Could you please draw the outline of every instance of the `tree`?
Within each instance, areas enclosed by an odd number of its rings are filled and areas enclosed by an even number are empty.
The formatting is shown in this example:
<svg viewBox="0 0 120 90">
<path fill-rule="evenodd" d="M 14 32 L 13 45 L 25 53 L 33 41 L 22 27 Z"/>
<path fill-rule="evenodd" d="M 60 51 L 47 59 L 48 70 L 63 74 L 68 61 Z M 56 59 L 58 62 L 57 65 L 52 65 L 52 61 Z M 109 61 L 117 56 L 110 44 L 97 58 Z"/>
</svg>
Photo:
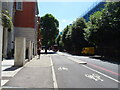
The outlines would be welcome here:
<svg viewBox="0 0 120 90">
<path fill-rule="evenodd" d="M 102 11 L 104 11 L 102 17 L 102 26 L 100 27 L 104 28 L 105 36 L 104 34 L 104 39 L 105 45 L 104 45 L 108 54 L 109 51 L 109 55 L 119 56 L 120 50 L 119 45 L 120 47 L 120 22 L 119 24 L 120 20 L 120 13 L 119 15 L 120 11 L 120 1 L 118 2 L 111 2 L 107 3 L 104 10 Z"/>
<path fill-rule="evenodd" d="M 8 11 L 7 10 L 3 10 L 2 13 L 2 22 L 3 28 L 8 28 L 8 29 L 10 32 L 13 28 L 12 16 L 11 18 L 10 15 Z"/>
<path fill-rule="evenodd" d="M 91 44 L 91 41 L 94 45 L 99 46 L 102 42 L 103 41 L 102 38 L 103 40 L 102 36 L 103 34 L 102 33 L 103 29 L 101 29 L 102 13 L 104 12 L 100 11 L 95 12 L 93 15 L 90 16 L 90 23 L 89 24 L 90 26 L 89 31 L 90 29 L 89 38 Z"/>
<path fill-rule="evenodd" d="M 67 50 L 67 52 L 76 54 L 80 54 L 80 52 L 83 46 L 85 46 L 85 45 L 87 42 L 84 37 L 84 28 L 86 27 L 86 23 L 84 19 L 82 18 L 77 18 L 75 22 L 72 22 L 74 23 L 67 26 L 66 27 L 63 32 L 62 35 L 62 40 L 64 47 L 65 50 Z"/>
<path fill-rule="evenodd" d="M 59 23 L 57 19 L 51 14 L 46 14 L 45 16 L 41 17 L 41 23 L 40 21 L 41 27 L 42 41 L 42 45 L 46 46 L 45 47 L 45 53 L 47 53 L 47 51 L 48 47 L 54 44 L 55 40 L 55 39 L 57 36 L 59 32 L 58 26 L 59 28 Z"/>
<path fill-rule="evenodd" d="M 66 52 L 72 53 L 73 48 L 72 47 L 72 25 L 70 25 L 66 34 L 65 39 L 64 45 L 66 50 L 68 51 Z"/>
<path fill-rule="evenodd" d="M 58 46 L 59 50 L 59 51 L 63 51 L 64 50 L 63 46 L 62 35 L 59 34 L 56 39 L 55 41 Z"/>
<path fill-rule="evenodd" d="M 65 29 L 63 30 L 62 35 L 62 39 L 63 43 L 66 43 L 66 38 L 65 38 L 70 26 L 67 25 Z"/>
<path fill-rule="evenodd" d="M 71 38 L 72 42 L 73 52 L 77 54 L 80 54 L 81 51 L 84 46 L 86 46 L 87 42 L 85 39 L 84 35 L 85 31 L 84 30 L 86 27 L 86 23 L 84 19 L 82 18 L 77 18 L 75 22 L 73 23 L 72 27 Z"/>
<path fill-rule="evenodd" d="M 120 41 L 120 36 L 119 38 L 120 32 L 120 23 L 119 25 L 120 19 L 120 2 L 108 2 L 105 6 L 105 7 L 102 11 L 98 11 L 94 13 L 94 14 L 90 16 L 90 22 L 87 23 L 87 28 L 84 30 L 86 31 L 85 36 L 88 41 L 93 43 L 97 48 L 100 53 L 100 54 L 109 55 L 113 55 L 118 54 L 120 50 L 119 48 L 120 44 L 119 45 Z"/>
<path fill-rule="evenodd" d="M 71 30 L 72 24 L 69 25 L 68 24 L 64 30 L 63 29 L 62 36 L 62 42 L 61 43 L 63 44 L 63 48 L 67 51 L 70 52 L 71 50 L 71 43 L 72 45 L 71 38 Z"/>
<path fill-rule="evenodd" d="M 59 42 L 61 38 L 61 35 L 58 35 L 55 40 L 55 42 L 59 47 Z"/>
</svg>

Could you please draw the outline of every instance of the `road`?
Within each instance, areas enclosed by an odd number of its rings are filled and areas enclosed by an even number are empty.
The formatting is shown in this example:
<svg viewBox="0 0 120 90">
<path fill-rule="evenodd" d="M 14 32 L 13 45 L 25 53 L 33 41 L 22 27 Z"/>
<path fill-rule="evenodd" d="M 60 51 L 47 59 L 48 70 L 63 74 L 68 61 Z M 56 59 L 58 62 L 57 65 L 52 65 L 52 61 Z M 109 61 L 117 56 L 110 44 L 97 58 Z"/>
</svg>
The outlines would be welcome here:
<svg viewBox="0 0 120 90">
<path fill-rule="evenodd" d="M 88 57 L 79 56 L 75 56 L 63 53 L 55 53 L 57 54 L 52 54 L 50 55 L 53 63 L 54 72 L 55 74 L 56 83 L 58 88 L 118 88 L 118 86 L 120 82 L 118 79 L 118 78 L 120 75 L 118 72 L 118 66 L 119 65 L 106 62 L 101 61 L 97 59 L 92 59 Z M 75 61 L 75 60 L 81 60 L 87 62 L 87 64 L 80 64 L 76 62 Z M 74 62 L 73 59 L 74 59 L 75 59 Z"/>
</svg>

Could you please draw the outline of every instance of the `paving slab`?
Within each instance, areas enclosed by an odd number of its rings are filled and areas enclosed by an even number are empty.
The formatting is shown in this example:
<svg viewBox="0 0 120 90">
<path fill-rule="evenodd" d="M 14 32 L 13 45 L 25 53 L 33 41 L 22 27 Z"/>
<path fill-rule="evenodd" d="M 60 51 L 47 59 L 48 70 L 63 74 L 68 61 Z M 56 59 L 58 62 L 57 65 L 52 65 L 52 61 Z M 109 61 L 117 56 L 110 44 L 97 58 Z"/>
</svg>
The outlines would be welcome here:
<svg viewBox="0 0 120 90">
<path fill-rule="evenodd" d="M 22 69 L 22 67 L 16 67 L 12 66 L 14 65 L 14 59 L 3 59 L 2 64 L 2 75 L 1 73 L 2 78 L 1 82 L 1 86 L 5 85 L 13 76 L 14 78 L 14 76 L 18 71 Z"/>
<path fill-rule="evenodd" d="M 53 83 L 52 74 L 52 70 L 51 66 L 52 67 L 49 55 L 41 55 L 40 59 L 35 58 L 29 62 L 24 65 L 24 67 L 12 78 L 2 87 L 11 87 L 26 88 L 53 88 Z M 25 90 L 27 89 L 22 89 Z M 5 90 L 4 88 L 3 90 Z"/>
</svg>

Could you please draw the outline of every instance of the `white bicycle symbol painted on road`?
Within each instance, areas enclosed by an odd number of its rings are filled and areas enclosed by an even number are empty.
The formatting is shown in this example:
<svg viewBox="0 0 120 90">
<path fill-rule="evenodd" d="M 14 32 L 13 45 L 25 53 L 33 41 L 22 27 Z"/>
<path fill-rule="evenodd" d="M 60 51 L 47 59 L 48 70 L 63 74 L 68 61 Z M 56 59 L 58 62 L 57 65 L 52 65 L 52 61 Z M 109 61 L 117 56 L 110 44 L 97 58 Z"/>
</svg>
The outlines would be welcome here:
<svg viewBox="0 0 120 90">
<path fill-rule="evenodd" d="M 101 78 L 99 75 L 95 74 L 90 74 L 92 75 L 86 74 L 85 75 L 86 77 L 90 79 L 92 79 L 96 81 L 105 81 L 102 79 Z"/>
<path fill-rule="evenodd" d="M 62 70 L 68 71 L 67 70 L 69 69 L 65 67 L 60 67 L 57 69 L 61 71 Z"/>
</svg>

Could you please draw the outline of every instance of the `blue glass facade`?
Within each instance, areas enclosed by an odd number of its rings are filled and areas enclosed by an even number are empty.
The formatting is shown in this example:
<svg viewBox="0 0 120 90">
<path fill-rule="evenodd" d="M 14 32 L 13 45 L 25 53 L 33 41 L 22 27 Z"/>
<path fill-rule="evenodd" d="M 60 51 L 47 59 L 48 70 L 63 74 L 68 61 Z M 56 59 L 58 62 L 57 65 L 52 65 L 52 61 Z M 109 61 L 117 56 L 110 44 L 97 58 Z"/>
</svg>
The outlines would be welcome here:
<svg viewBox="0 0 120 90">
<path fill-rule="evenodd" d="M 85 14 L 84 16 L 83 14 L 83 18 L 87 21 L 89 21 L 90 14 L 91 16 L 94 12 L 102 10 L 103 7 L 104 9 L 104 4 L 107 2 L 99 2 L 96 6 L 91 9 L 86 13 Z"/>
</svg>

